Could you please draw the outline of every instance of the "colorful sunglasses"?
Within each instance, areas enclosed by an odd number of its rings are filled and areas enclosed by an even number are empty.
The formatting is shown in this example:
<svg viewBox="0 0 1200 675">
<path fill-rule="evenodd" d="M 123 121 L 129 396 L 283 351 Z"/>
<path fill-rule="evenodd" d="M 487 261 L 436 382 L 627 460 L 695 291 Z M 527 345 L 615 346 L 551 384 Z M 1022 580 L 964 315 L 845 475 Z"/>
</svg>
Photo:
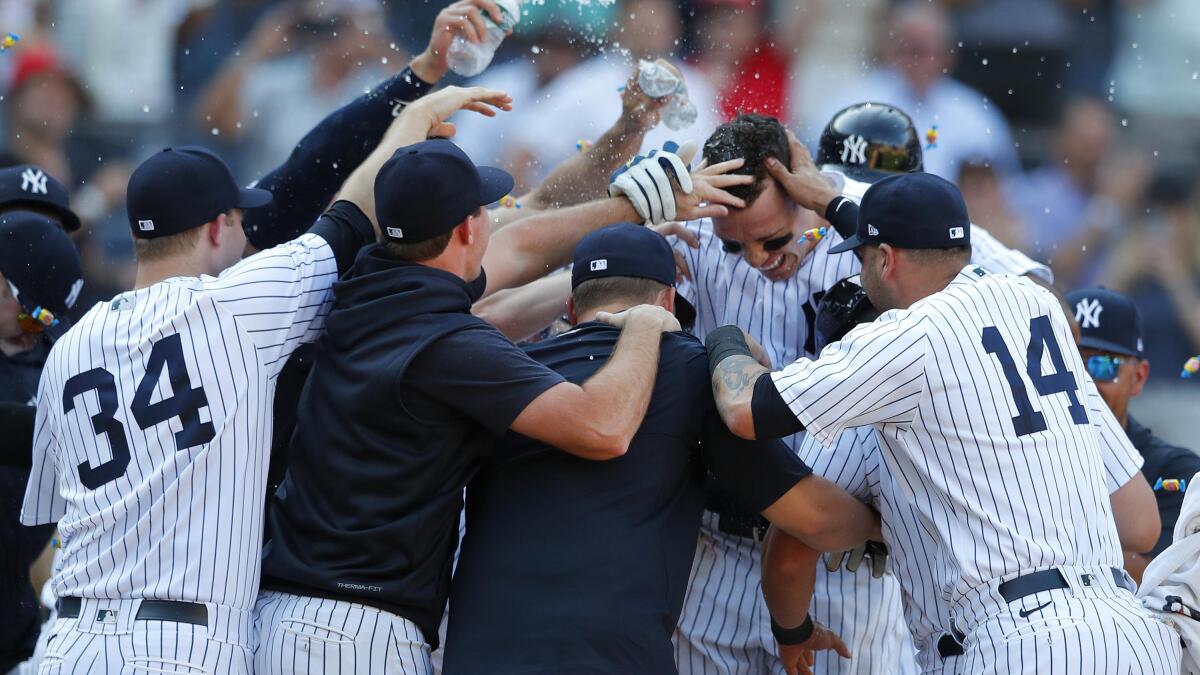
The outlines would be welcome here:
<svg viewBox="0 0 1200 675">
<path fill-rule="evenodd" d="M 18 323 L 22 331 L 26 333 L 39 333 L 44 332 L 45 328 L 57 325 L 59 321 L 52 312 L 39 306 L 29 313 L 22 312 L 17 315 Z"/>
<path fill-rule="evenodd" d="M 788 244 L 794 237 L 794 232 L 788 232 L 787 234 L 771 239 L 764 241 L 762 245 L 764 250 L 769 252 L 773 252 L 782 248 Z M 744 247 L 740 242 L 722 239 L 722 247 L 725 252 L 733 254 L 740 253 Z"/>
<path fill-rule="evenodd" d="M 1121 357 L 1100 354 L 1088 357 L 1086 364 L 1087 369 L 1093 380 L 1100 382 L 1109 382 L 1117 380 L 1119 369 L 1123 361 Z"/>
</svg>

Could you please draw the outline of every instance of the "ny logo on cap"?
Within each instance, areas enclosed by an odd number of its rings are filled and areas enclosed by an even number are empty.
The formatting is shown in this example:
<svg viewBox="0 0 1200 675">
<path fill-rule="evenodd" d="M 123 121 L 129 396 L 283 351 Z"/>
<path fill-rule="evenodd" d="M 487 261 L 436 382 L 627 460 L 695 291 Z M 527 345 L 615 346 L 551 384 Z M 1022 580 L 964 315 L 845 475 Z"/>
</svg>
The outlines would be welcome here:
<svg viewBox="0 0 1200 675">
<path fill-rule="evenodd" d="M 854 134 L 847 137 L 843 142 L 841 157 L 842 162 L 848 164 L 866 164 L 866 157 L 867 141 L 863 136 Z"/>
<path fill-rule="evenodd" d="M 949 229 L 949 235 L 950 239 L 962 239 L 964 236 L 964 227 L 953 227 Z"/>
<path fill-rule="evenodd" d="M 607 259 L 599 259 L 590 261 L 590 271 L 602 271 L 607 269 Z"/>
<path fill-rule="evenodd" d="M 36 194 L 48 194 L 48 189 L 47 183 L 48 177 L 41 169 L 26 168 L 22 174 L 22 190 Z"/>
<path fill-rule="evenodd" d="M 393 227 L 387 227 L 386 230 L 389 237 L 396 238 L 403 238 L 403 233 L 401 228 Z"/>
<path fill-rule="evenodd" d="M 84 279 L 77 279 L 72 285 L 65 301 L 65 304 L 67 308 L 73 307 L 77 300 L 84 285 Z"/>
<path fill-rule="evenodd" d="M 879 235 L 879 230 L 872 225 L 868 224 L 867 232 L 868 230 L 868 235 L 873 237 Z"/>
<path fill-rule="evenodd" d="M 1099 317 L 1103 309 L 1098 299 L 1094 298 L 1090 299 L 1084 298 L 1077 303 L 1076 308 L 1076 319 L 1082 329 L 1097 328 L 1100 326 Z"/>
<path fill-rule="evenodd" d="M 153 220 L 149 219 L 145 219 L 141 220 L 138 220 L 138 226 L 141 231 L 152 231 L 156 228 Z"/>
</svg>

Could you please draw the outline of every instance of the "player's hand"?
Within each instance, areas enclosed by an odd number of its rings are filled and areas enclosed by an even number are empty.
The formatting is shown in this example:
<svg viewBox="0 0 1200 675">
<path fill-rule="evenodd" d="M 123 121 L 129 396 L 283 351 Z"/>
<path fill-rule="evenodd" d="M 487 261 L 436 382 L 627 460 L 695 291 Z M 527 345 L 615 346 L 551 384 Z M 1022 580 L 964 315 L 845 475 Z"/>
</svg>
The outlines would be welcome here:
<svg viewBox="0 0 1200 675">
<path fill-rule="evenodd" d="M 681 331 L 682 329 L 677 318 L 670 312 L 658 305 L 642 304 L 618 313 L 598 312 L 595 320 L 623 329 L 632 326 L 646 327 L 663 332 Z"/>
<path fill-rule="evenodd" d="M 459 87 L 449 86 L 423 97 L 409 104 L 402 112 L 402 116 L 414 116 L 428 125 L 427 136 L 450 138 L 456 131 L 455 126 L 445 120 L 459 110 L 470 110 L 490 117 L 495 116 L 497 110 L 510 111 L 512 100 L 504 91 L 479 87 Z"/>
<path fill-rule="evenodd" d="M 769 370 L 774 370 L 769 356 L 759 342 L 749 333 L 742 329 L 743 335 L 753 358 L 761 365 Z"/>
<path fill-rule="evenodd" d="M 410 66 L 415 74 L 422 80 L 430 84 L 436 84 L 449 70 L 447 56 L 450 45 L 456 35 L 460 35 L 472 42 L 479 42 L 486 36 L 487 26 L 483 19 L 485 11 L 498 26 L 502 21 L 502 12 L 493 0 L 459 0 L 444 8 L 436 17 L 430 39 L 426 49 L 411 62 Z"/>
<path fill-rule="evenodd" d="M 843 658 L 851 658 L 851 653 L 840 637 L 821 624 L 816 623 L 813 634 L 806 642 L 796 645 L 779 645 L 779 656 L 788 675 L 812 675 L 812 669 L 815 659 L 815 651 L 833 650 Z"/>
<path fill-rule="evenodd" d="M 622 91 L 622 110 L 620 124 L 626 133 L 645 133 L 657 126 L 660 120 L 660 114 L 673 97 L 669 95 L 657 98 L 650 97 L 641 89 L 638 80 L 637 66 Z M 660 58 L 655 62 L 672 72 L 682 80 L 682 73 L 670 62 Z M 690 162 L 689 157 L 685 162 Z"/>
<path fill-rule="evenodd" d="M 829 572 L 835 571 L 844 565 L 847 571 L 855 573 L 865 558 L 870 560 L 872 577 L 876 579 L 881 578 L 886 570 L 886 564 L 888 556 L 888 549 L 886 543 L 874 541 L 868 541 L 860 546 L 847 551 L 833 552 L 826 553 L 826 567 Z"/>
<path fill-rule="evenodd" d="M 694 144 L 686 143 L 682 146 L 668 140 L 661 150 L 653 150 L 648 155 L 635 157 L 632 162 L 613 173 L 608 191 L 610 197 L 623 196 L 628 199 L 643 222 L 656 225 L 677 219 L 676 203 L 679 194 L 690 194 L 694 188 L 692 179 L 687 166 L 687 159 L 676 153 L 694 154 Z"/>
<path fill-rule="evenodd" d="M 753 184 L 754 180 L 753 176 L 730 173 L 744 166 L 744 160 L 739 158 L 709 166 L 703 161 L 691 175 L 693 190 L 688 194 L 677 194 L 677 215 L 680 220 L 690 220 L 728 215 L 728 208 L 745 208 L 745 201 L 733 195 L 725 189 L 733 186 Z"/>
<path fill-rule="evenodd" d="M 787 133 L 791 158 L 791 167 L 786 167 L 775 158 L 767 158 L 766 167 L 771 176 L 776 180 L 792 200 L 804 208 L 823 216 L 829 203 L 840 195 L 826 177 L 817 169 L 808 150 L 789 129 Z"/>
<path fill-rule="evenodd" d="M 699 240 L 696 234 L 678 222 L 669 222 L 661 225 L 653 226 L 653 230 L 665 238 L 674 237 L 684 242 L 691 248 L 699 249 Z M 675 258 L 677 274 L 676 283 L 692 279 L 691 273 L 683 254 L 672 246 L 672 252 Z"/>
</svg>

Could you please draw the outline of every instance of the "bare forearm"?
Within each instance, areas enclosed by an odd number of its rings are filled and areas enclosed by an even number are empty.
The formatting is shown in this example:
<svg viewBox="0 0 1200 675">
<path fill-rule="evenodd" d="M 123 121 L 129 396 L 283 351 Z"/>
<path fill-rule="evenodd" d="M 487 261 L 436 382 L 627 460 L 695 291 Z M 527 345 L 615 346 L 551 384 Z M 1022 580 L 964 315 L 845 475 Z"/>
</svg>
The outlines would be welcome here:
<svg viewBox="0 0 1200 675">
<path fill-rule="evenodd" d="M 555 168 L 541 184 L 521 200 L 527 208 L 541 209 L 565 207 L 606 196 L 610 176 L 616 169 L 636 155 L 645 138 L 645 129 L 631 127 L 622 120 L 612 127 L 586 151 L 575 155 Z"/>
<path fill-rule="evenodd" d="M 570 273 L 562 272 L 540 279 L 519 288 L 503 290 L 477 302 L 471 310 L 474 314 L 494 325 L 511 340 L 519 341 L 537 333 L 563 315 L 570 292 Z"/>
<path fill-rule="evenodd" d="M 622 441 L 622 454 L 641 425 L 648 406 L 656 378 L 660 351 L 661 329 L 636 322 L 625 327 L 607 364 L 583 385 L 588 405 L 585 421 L 595 428 L 604 430 Z"/>
<path fill-rule="evenodd" d="M 637 219 L 637 214 L 625 198 L 605 198 L 577 206 L 541 212 L 523 219 L 497 233 L 492 240 L 484 257 L 483 265 L 488 272 L 488 285 L 484 296 L 502 289 L 524 285 L 566 264 L 576 243 L 589 232 L 613 224 Z"/>
<path fill-rule="evenodd" d="M 797 626 L 803 622 L 808 613 L 815 584 L 816 567 L 821 553 L 784 532 L 772 527 L 764 544 L 762 567 L 762 590 L 770 615 L 779 624 L 785 626 Z"/>
<path fill-rule="evenodd" d="M 870 539 L 881 540 L 879 516 L 874 510 L 831 482 L 819 476 L 811 475 L 800 481 L 780 499 L 763 511 L 763 515 L 776 527 L 801 540 L 807 545 L 820 551 L 833 551 L 851 549 Z"/>
<path fill-rule="evenodd" d="M 755 434 L 752 405 L 755 381 L 764 373 L 770 372 L 750 356 L 744 355 L 734 355 L 720 361 L 712 375 L 712 384 L 719 413 L 730 430 L 738 436 L 747 439 L 755 439 Z"/>
</svg>

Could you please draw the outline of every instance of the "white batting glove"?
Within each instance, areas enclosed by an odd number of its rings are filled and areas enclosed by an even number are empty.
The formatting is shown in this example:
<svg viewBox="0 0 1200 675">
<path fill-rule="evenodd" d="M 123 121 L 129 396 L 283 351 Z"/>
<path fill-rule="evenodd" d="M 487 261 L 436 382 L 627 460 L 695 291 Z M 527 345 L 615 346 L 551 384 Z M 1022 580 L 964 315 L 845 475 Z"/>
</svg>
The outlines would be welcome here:
<svg viewBox="0 0 1200 675">
<path fill-rule="evenodd" d="M 675 220 L 676 216 L 675 185 L 682 194 L 691 194 L 693 186 L 687 164 L 695 152 L 695 144 L 688 142 L 682 148 L 669 141 L 662 150 L 654 150 L 644 157 L 636 157 L 631 164 L 615 173 L 609 187 L 609 196 L 623 195 L 630 201 L 638 215 L 648 224 L 656 225 Z M 683 159 L 680 155 L 687 155 L 687 160 Z"/>
</svg>

